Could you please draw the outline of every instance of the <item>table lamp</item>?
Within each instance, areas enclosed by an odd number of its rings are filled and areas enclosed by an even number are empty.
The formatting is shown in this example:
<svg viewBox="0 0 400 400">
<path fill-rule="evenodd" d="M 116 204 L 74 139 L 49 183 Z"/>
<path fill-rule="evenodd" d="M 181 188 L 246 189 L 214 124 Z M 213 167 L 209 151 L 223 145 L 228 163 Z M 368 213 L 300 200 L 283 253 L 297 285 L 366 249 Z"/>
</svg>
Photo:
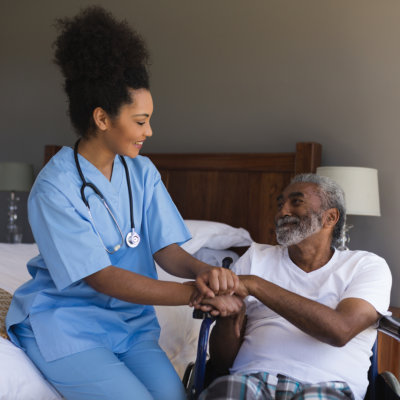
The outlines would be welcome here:
<svg viewBox="0 0 400 400">
<path fill-rule="evenodd" d="M 17 224 L 18 214 L 18 204 L 19 198 L 17 197 L 15 192 L 20 191 L 29 191 L 33 182 L 33 169 L 32 165 L 26 163 L 12 162 L 0 162 L 0 191 L 6 191 L 10 193 L 8 209 L 7 236 L 7 243 L 21 243 L 22 239 L 22 235 Z"/>
<path fill-rule="evenodd" d="M 378 187 L 378 174 L 377 170 L 372 168 L 356 167 L 327 166 L 325 167 L 318 167 L 316 173 L 319 175 L 328 177 L 334 180 L 344 190 L 346 203 L 346 215 L 380 216 L 379 190 Z M 346 223 L 343 230 L 338 250 L 348 250 L 347 244 L 350 240 L 349 231 L 353 226 Z"/>
</svg>

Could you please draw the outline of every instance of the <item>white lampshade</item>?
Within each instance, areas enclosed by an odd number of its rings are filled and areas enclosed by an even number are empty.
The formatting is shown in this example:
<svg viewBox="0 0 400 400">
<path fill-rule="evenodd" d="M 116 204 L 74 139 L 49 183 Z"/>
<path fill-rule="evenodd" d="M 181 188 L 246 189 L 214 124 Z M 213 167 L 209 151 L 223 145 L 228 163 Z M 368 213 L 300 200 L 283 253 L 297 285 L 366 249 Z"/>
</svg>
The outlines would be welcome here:
<svg viewBox="0 0 400 400">
<path fill-rule="evenodd" d="M 347 214 L 354 215 L 376 216 L 380 216 L 380 209 L 378 183 L 378 174 L 376 169 L 360 167 L 344 167 L 329 166 L 325 167 L 317 167 L 317 175 L 326 176 L 332 179 L 339 184 L 345 193 Z"/>
<path fill-rule="evenodd" d="M 15 162 L 0 162 L 0 191 L 29 191 L 32 185 L 33 181 L 33 167 L 31 164 Z"/>
</svg>

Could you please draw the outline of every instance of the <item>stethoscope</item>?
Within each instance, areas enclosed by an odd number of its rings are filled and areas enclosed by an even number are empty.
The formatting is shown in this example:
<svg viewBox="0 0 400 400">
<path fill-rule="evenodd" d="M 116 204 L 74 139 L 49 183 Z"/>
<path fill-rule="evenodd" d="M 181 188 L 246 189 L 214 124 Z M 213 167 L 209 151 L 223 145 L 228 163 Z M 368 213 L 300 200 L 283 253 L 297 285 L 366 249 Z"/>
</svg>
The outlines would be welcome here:
<svg viewBox="0 0 400 400">
<path fill-rule="evenodd" d="M 124 242 L 123 234 L 117 221 L 100 190 L 92 183 L 86 181 L 82 172 L 78 158 L 78 147 L 80 139 L 75 143 L 74 150 L 74 157 L 77 170 L 82 181 L 82 185 L 80 189 L 82 199 L 88 210 L 89 216 L 92 222 L 94 228 L 104 248 L 109 254 L 113 254 L 121 248 Z M 93 219 L 89 204 L 87 200 L 84 192 L 87 187 L 91 188 L 101 200 L 115 224 L 121 237 L 121 242 L 113 247 L 112 249 L 107 248 L 104 243 L 96 226 Z M 129 196 L 131 231 L 126 236 L 125 241 L 127 245 L 132 248 L 137 247 L 140 242 L 140 235 L 135 231 L 134 224 L 133 207 L 132 192 L 129 171 L 125 160 L 123 156 L 119 155 L 120 161 L 122 162 L 125 172 Z"/>
</svg>

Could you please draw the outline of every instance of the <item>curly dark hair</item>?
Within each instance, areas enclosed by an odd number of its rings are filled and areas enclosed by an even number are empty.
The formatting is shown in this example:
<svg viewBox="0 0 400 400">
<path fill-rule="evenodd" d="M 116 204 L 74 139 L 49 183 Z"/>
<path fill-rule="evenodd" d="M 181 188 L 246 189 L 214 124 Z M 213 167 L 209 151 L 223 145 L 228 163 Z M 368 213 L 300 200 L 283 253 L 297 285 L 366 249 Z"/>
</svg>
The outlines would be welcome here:
<svg viewBox="0 0 400 400">
<path fill-rule="evenodd" d="M 56 20 L 56 28 L 61 32 L 54 43 L 55 51 L 54 62 L 59 66 L 65 79 L 64 87 L 69 101 L 69 113 L 71 121 L 78 134 L 82 136 L 88 136 L 94 131 L 93 110 L 97 107 L 101 107 L 112 117 L 117 116 L 122 105 L 132 102 L 129 89 L 149 89 L 149 78 L 147 69 L 149 56 L 145 43 L 139 34 L 130 27 L 126 21 L 117 21 L 109 12 L 98 6 L 92 6 L 85 9 L 73 18 L 62 18 Z"/>
</svg>

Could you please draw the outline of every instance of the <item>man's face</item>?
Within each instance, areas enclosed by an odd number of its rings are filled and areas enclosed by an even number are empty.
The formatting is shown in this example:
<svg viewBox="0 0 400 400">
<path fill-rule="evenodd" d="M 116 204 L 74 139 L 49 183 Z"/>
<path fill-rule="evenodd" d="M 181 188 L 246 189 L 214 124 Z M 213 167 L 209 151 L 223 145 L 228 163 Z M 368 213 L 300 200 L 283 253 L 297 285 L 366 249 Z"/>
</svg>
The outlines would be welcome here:
<svg viewBox="0 0 400 400">
<path fill-rule="evenodd" d="M 275 218 L 277 240 L 279 244 L 286 246 L 297 244 L 319 231 L 322 227 L 322 218 L 323 212 L 321 209 L 321 200 L 318 194 L 318 189 L 317 185 L 310 183 L 296 183 L 288 186 L 278 198 L 278 211 Z"/>
</svg>

